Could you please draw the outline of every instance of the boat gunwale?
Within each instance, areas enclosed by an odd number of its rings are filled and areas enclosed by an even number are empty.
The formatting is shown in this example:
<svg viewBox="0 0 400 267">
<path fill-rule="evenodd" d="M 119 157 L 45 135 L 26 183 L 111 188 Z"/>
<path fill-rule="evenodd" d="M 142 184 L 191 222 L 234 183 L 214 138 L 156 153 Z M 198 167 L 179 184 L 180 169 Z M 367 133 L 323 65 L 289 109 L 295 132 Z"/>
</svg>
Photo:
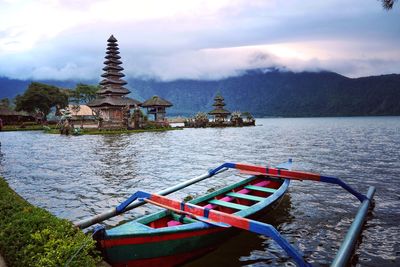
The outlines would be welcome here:
<svg viewBox="0 0 400 267">
<path fill-rule="evenodd" d="M 161 218 L 175 213 L 168 210 L 161 210 L 141 217 L 135 220 L 133 220 L 107 230 L 106 231 L 105 239 L 111 239 L 128 238 L 146 236 L 150 236 L 162 234 L 171 234 L 183 231 L 191 231 L 211 228 L 216 226 L 203 222 L 191 219 L 193 222 L 174 226 L 155 228 L 151 227 L 145 224 L 152 221 L 155 217 Z M 276 191 L 259 202 L 254 204 L 243 210 L 234 213 L 232 214 L 241 217 L 247 217 L 256 213 L 267 207 L 275 202 L 283 196 L 289 187 L 290 180 L 267 176 L 266 179 L 271 179 L 271 181 L 283 181 L 282 183 Z M 233 189 L 250 182 L 258 178 L 258 176 L 252 176 L 232 185 L 227 186 L 188 202 L 195 205 L 206 200 L 225 193 Z"/>
</svg>

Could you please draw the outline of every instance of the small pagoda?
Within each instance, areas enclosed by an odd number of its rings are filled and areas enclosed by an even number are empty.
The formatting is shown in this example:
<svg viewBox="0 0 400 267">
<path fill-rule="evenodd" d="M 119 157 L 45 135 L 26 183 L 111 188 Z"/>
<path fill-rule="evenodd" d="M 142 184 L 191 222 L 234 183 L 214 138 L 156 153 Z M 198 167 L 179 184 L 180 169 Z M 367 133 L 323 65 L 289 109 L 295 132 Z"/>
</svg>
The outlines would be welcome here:
<svg viewBox="0 0 400 267">
<path fill-rule="evenodd" d="M 104 78 L 100 83 L 101 88 L 97 94 L 97 98 L 87 104 L 95 112 L 99 119 L 99 129 L 126 129 L 129 125 L 130 109 L 140 106 L 142 104 L 137 100 L 125 96 L 131 92 L 123 86 L 127 84 L 127 82 L 121 78 L 125 76 L 122 72 L 123 68 L 119 65 L 123 64 L 120 60 L 119 51 L 117 40 L 112 34 L 108 40 L 106 55 L 104 63 L 105 67 L 103 68 L 104 72 L 101 76 Z"/>
<path fill-rule="evenodd" d="M 215 103 L 212 105 L 215 107 L 214 110 L 211 111 L 207 114 L 214 116 L 214 121 L 218 123 L 220 123 L 224 122 L 231 113 L 231 112 L 225 109 L 224 108 L 225 104 L 224 102 L 224 98 L 218 93 L 216 97 L 214 99 Z"/>
<path fill-rule="evenodd" d="M 153 114 L 154 116 L 154 121 L 158 122 L 163 121 L 164 121 L 166 112 L 166 108 L 169 107 L 173 106 L 172 103 L 158 96 L 154 96 L 144 102 L 143 101 L 142 107 L 147 108 L 147 114 Z"/>
</svg>

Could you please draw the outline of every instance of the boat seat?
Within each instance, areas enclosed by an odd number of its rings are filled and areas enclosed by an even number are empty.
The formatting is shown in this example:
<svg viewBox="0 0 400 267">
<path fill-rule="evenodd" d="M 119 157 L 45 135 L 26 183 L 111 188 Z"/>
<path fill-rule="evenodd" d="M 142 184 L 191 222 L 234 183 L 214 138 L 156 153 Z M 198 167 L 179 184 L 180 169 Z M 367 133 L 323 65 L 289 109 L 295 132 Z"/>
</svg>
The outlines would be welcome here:
<svg viewBox="0 0 400 267">
<path fill-rule="evenodd" d="M 247 189 L 253 190 L 269 193 L 273 193 L 277 190 L 276 189 L 264 187 L 252 185 L 248 185 L 244 187 Z"/>
<path fill-rule="evenodd" d="M 228 192 L 230 193 L 227 193 L 227 195 L 233 197 L 243 199 L 254 201 L 258 201 L 257 202 L 264 200 L 266 198 L 251 195 L 239 193 L 232 192 Z"/>
<path fill-rule="evenodd" d="M 231 195 L 230 196 L 228 192 L 227 196 L 217 201 L 226 202 L 230 202 L 232 201 L 234 196 Z M 269 181 L 263 180 L 265 181 L 261 181 L 253 185 L 254 186 L 258 186 L 260 187 L 268 185 L 271 182 Z M 249 194 L 251 190 L 244 188 L 239 191 L 235 192 L 231 192 L 233 193 L 243 194 Z M 210 204 L 208 204 L 203 208 L 214 209 L 215 209 L 217 205 L 209 201 Z M 259 200 L 257 196 L 248 196 L 251 197 L 255 197 L 252 199 L 247 198 L 247 199 L 257 201 L 261 201 L 261 199 Z M 239 205 L 241 204 L 231 203 L 234 205 Z M 240 205 L 246 207 L 248 206 Z M 219 206 L 223 206 L 222 204 Z"/>
<path fill-rule="evenodd" d="M 209 204 L 214 204 L 216 205 L 234 209 L 239 210 L 247 209 L 249 207 L 247 206 L 238 204 L 224 201 L 214 199 L 207 202 L 211 203 Z"/>
</svg>

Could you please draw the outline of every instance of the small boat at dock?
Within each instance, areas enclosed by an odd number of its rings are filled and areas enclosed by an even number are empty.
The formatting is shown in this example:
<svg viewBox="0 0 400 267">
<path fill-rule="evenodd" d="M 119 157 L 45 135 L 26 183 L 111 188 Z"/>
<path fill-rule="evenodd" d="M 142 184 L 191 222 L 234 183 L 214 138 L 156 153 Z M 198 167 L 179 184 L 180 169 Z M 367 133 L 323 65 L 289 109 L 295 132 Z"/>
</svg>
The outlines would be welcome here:
<svg viewBox="0 0 400 267">
<path fill-rule="evenodd" d="M 276 207 L 288 188 L 290 180 L 307 180 L 316 181 L 339 185 L 359 199 L 361 204 L 355 219 L 334 261 L 332 266 L 345 266 L 351 255 L 372 199 L 375 189 L 371 186 L 366 196 L 361 194 L 338 178 L 311 173 L 290 170 L 293 162 L 289 161 L 274 168 L 236 163 L 225 163 L 201 176 L 192 179 L 170 188 L 161 191 L 155 194 L 139 191 L 134 194 L 115 208 L 104 213 L 79 222 L 75 224 L 82 229 L 111 217 L 122 213 L 146 203 L 164 208 L 165 209 L 122 224 L 107 230 L 102 226 L 96 227 L 93 236 L 96 241 L 104 259 L 113 266 L 176 266 L 210 252 L 235 233 L 239 229 L 250 231 L 271 238 L 300 266 L 312 266 L 303 258 L 303 253 L 293 246 L 271 225 L 254 220 L 255 216 Z M 228 169 L 237 169 L 242 173 L 250 176 L 235 183 L 187 202 L 178 201 L 165 196 L 182 188 L 211 177 Z"/>
</svg>

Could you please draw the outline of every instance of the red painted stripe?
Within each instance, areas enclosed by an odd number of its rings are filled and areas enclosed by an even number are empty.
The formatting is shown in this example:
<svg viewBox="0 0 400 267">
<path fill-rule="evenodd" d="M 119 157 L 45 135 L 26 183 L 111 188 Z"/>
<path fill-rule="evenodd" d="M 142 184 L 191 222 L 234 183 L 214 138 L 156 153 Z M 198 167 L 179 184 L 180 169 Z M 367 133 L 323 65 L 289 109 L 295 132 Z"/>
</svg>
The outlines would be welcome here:
<svg viewBox="0 0 400 267">
<path fill-rule="evenodd" d="M 251 175 L 265 175 L 265 173 L 255 172 L 254 171 L 240 170 L 241 175 L 242 174 Z"/>
<path fill-rule="evenodd" d="M 101 243 L 102 247 L 107 248 L 118 246 L 138 244 L 153 243 L 167 241 L 171 240 L 189 238 L 195 236 L 200 236 L 210 234 L 221 231 L 226 230 L 222 228 L 210 228 L 208 229 L 198 230 L 179 233 L 165 233 L 153 236 L 152 235 L 148 235 L 136 237 L 125 237 L 112 239 L 102 240 Z"/>
<path fill-rule="evenodd" d="M 250 172 L 264 174 L 265 176 L 266 172 L 266 167 L 259 166 L 246 164 L 238 163 L 236 165 L 236 169 L 237 169 Z"/>
<path fill-rule="evenodd" d="M 281 169 L 272 168 L 268 168 L 260 166 L 245 164 L 238 164 L 240 163 L 236 164 L 236 168 L 243 171 L 244 172 L 250 172 L 257 173 L 265 175 L 269 175 L 278 177 L 291 179 L 308 180 L 320 181 L 320 174 L 296 171 L 292 171 Z"/>
<path fill-rule="evenodd" d="M 182 210 L 181 209 L 181 202 L 171 199 L 164 197 L 161 196 L 156 194 L 152 194 L 150 198 L 150 200 L 151 200 L 158 203 L 165 205 L 174 209 Z"/>
<path fill-rule="evenodd" d="M 249 220 L 244 218 L 214 210 L 210 210 L 208 219 L 218 222 L 228 223 L 229 224 L 236 227 L 247 230 L 249 229 Z M 180 210 L 181 202 L 164 197 L 156 194 L 152 194 L 150 198 L 152 204 L 158 205 L 162 207 L 177 211 Z M 190 203 L 185 203 L 184 207 L 184 211 L 194 215 L 202 217 L 204 214 L 204 208 Z"/>
<path fill-rule="evenodd" d="M 281 170 L 280 172 L 280 176 L 286 176 L 290 178 L 290 177 L 296 179 L 305 180 L 309 180 L 320 181 L 320 174 L 319 174 L 304 172 L 295 171 Z"/>
<path fill-rule="evenodd" d="M 235 227 L 246 230 L 249 230 L 250 226 L 249 220 L 247 219 L 228 214 L 220 212 L 213 210 L 211 210 L 209 215 L 209 219 L 213 221 L 226 223 Z"/>
</svg>

